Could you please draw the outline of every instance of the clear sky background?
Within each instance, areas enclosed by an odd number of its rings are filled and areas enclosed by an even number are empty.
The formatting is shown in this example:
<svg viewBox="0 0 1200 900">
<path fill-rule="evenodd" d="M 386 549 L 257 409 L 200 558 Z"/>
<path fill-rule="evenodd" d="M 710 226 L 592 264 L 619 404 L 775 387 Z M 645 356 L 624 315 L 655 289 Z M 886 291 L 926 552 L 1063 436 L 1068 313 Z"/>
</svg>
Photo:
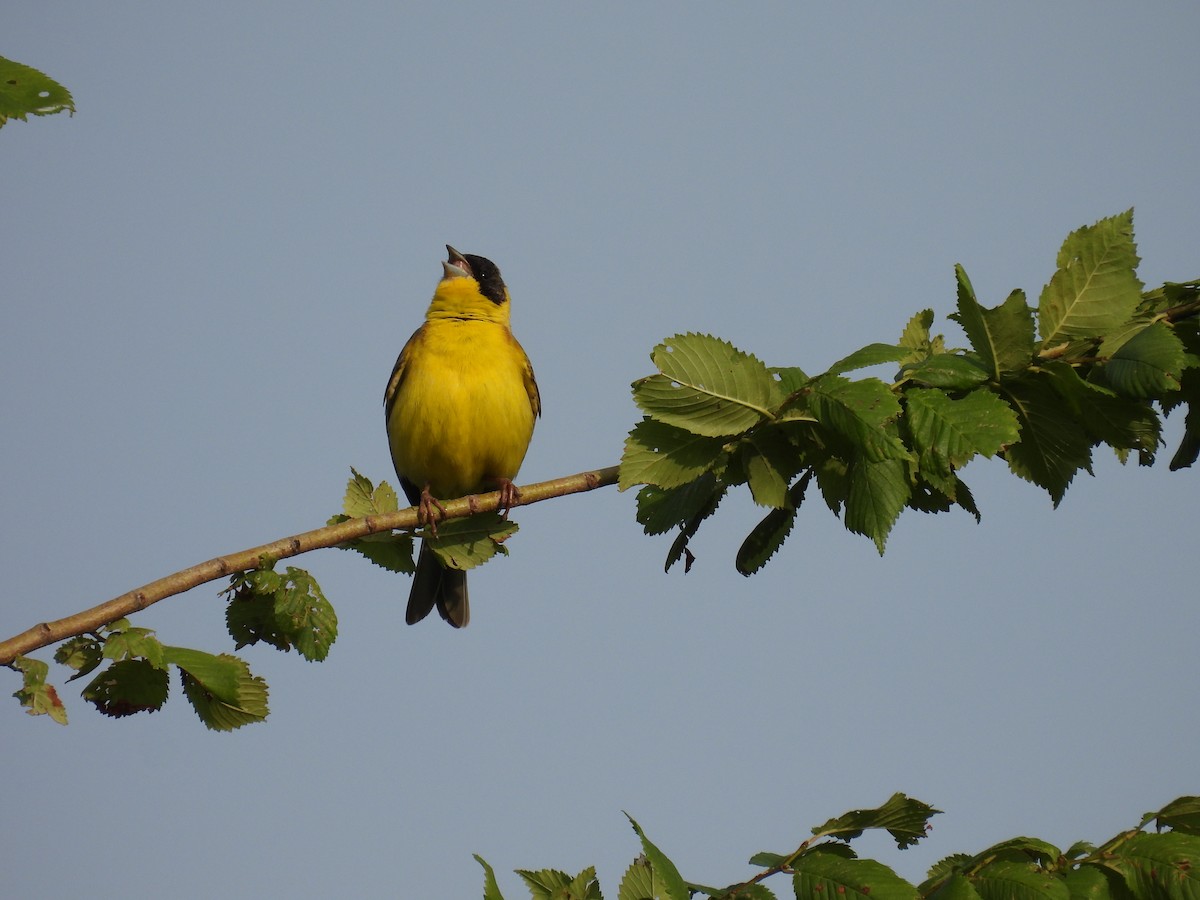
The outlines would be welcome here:
<svg viewBox="0 0 1200 900">
<path fill-rule="evenodd" d="M 773 364 L 818 371 L 863 343 L 894 340 L 912 313 L 929 306 L 955 345 L 953 263 L 962 262 L 987 306 L 1019 286 L 1036 298 L 1067 232 L 1132 206 L 1146 284 L 1200 276 L 1200 85 L 1195 66 L 1200 7 L 1190 3 L 559 4 L 7 3 L 0 17 L 0 54 L 42 68 L 74 91 L 79 113 L 3 127 L 0 503 L 5 511 L 3 635 L 76 611 L 208 557 L 316 527 L 339 508 L 349 468 L 393 480 L 380 401 L 397 351 L 420 322 L 448 243 L 497 261 L 512 291 L 514 329 L 535 364 L 545 408 L 520 480 L 532 482 L 617 462 L 635 411 L 628 383 L 651 371 L 650 348 L 676 331 L 713 332 Z M 1059 508 L 995 460 L 965 470 L 985 517 L 903 515 L 883 558 L 813 499 L 780 557 L 750 580 L 733 571 L 734 550 L 761 513 L 739 496 L 700 532 L 692 574 L 661 571 L 670 540 L 641 535 L 631 494 L 610 489 L 521 509 L 510 557 L 472 573 L 472 626 L 403 625 L 408 582 L 334 549 L 302 558 L 338 609 L 341 635 L 324 665 L 254 647 L 241 653 L 271 685 L 270 720 L 228 735 L 206 731 L 175 686 L 163 712 L 115 722 L 95 713 L 55 669 L 72 724 L 27 718 L 12 699 L 0 711 L 6 782 L 0 872 L 11 897 L 480 897 L 483 878 L 472 851 L 493 862 L 509 897 L 526 896 L 512 868 L 598 866 L 608 897 L 639 848 L 621 810 L 630 812 L 691 880 L 722 883 L 748 876 L 754 851 L 793 849 L 815 823 L 903 791 L 944 809 L 927 841 L 902 854 L 884 839 L 860 847 L 916 880 L 940 857 L 1025 833 L 1060 843 L 1104 839 L 1177 795 L 1199 792 L 1194 541 L 1198 474 L 1165 470 L 1182 428 L 1173 421 L 1157 468 L 1122 467 L 1104 450 Z M 162 603 L 137 618 L 169 644 L 231 651 L 216 583 Z"/>
</svg>

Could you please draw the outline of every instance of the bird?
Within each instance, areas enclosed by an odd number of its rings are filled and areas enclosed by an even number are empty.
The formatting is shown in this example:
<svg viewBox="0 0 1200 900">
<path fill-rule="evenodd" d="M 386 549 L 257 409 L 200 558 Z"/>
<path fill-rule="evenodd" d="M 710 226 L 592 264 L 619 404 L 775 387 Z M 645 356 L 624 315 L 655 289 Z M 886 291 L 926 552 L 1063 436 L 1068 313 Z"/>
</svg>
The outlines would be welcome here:
<svg viewBox="0 0 1200 900">
<path fill-rule="evenodd" d="M 520 498 L 514 480 L 525 457 L 541 407 L 540 394 L 529 358 L 510 330 L 510 296 L 497 265 L 485 257 L 461 253 L 446 244 L 448 256 L 423 322 L 402 348 L 386 388 L 384 402 L 389 447 L 397 475 L 408 502 L 418 508 L 418 519 L 436 535 L 437 520 L 446 513 L 440 501 L 499 489 L 501 510 L 506 512 Z M 436 607 L 443 619 L 457 629 L 470 622 L 466 571 L 445 567 L 425 542 L 421 543 L 406 612 L 406 622 L 416 624 Z"/>
</svg>

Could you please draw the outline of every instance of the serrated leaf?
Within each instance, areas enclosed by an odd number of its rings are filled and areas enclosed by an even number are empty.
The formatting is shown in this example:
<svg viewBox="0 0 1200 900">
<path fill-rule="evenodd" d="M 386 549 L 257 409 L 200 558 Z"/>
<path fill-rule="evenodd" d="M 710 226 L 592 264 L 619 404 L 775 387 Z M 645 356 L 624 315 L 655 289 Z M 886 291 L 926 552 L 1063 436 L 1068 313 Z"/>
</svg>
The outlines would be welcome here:
<svg viewBox="0 0 1200 900">
<path fill-rule="evenodd" d="M 161 669 L 167 665 L 164 659 L 163 646 L 155 636 L 155 632 L 150 629 L 131 626 L 127 624 L 122 630 L 110 632 L 106 638 L 102 652 L 104 658 L 116 661 L 140 658 Z"/>
<path fill-rule="evenodd" d="M 168 673 L 164 667 L 156 666 L 144 658 L 118 660 L 104 669 L 82 690 L 82 697 L 95 706 L 103 714 L 112 717 L 122 717 L 141 712 L 154 712 L 161 708 L 169 693 L 169 682 Z"/>
<path fill-rule="evenodd" d="M 185 695 L 204 724 L 211 730 L 228 731 L 250 724 L 263 721 L 268 714 L 268 690 L 264 680 L 252 675 L 247 664 L 236 657 L 224 654 L 217 657 L 184 648 L 167 648 L 171 661 L 178 666 Z M 208 687 L 219 682 L 222 690 L 226 689 L 226 667 L 234 668 L 236 679 L 232 700 L 215 693 Z M 183 659 L 190 668 L 178 663 L 175 659 Z M 210 657 L 211 661 L 203 661 L 199 657 Z M 200 672 L 199 678 L 193 672 Z"/>
<path fill-rule="evenodd" d="M 980 896 L 969 879 L 960 873 L 955 872 L 949 875 L 931 895 L 926 893 L 926 884 L 922 884 L 919 889 L 921 896 L 929 900 L 980 900 Z"/>
<path fill-rule="evenodd" d="M 653 871 L 648 859 L 643 856 L 636 857 L 625 872 L 619 885 L 618 892 L 618 900 L 654 900 L 653 887 Z"/>
<path fill-rule="evenodd" d="M 76 673 L 67 681 L 73 681 L 88 674 L 100 665 L 103 659 L 101 643 L 94 638 L 89 636 L 77 636 L 66 641 L 57 648 L 54 655 L 55 661 L 74 669 Z"/>
<path fill-rule="evenodd" d="M 1154 820 L 1158 829 L 1169 828 L 1176 831 L 1200 836 L 1200 796 L 1181 796 L 1154 813 L 1147 813 L 1148 820 Z"/>
<path fill-rule="evenodd" d="M 651 355 L 661 374 L 638 380 L 633 386 L 635 403 L 648 415 L 656 420 L 685 429 L 695 434 L 716 437 L 739 434 L 774 416 L 774 410 L 785 399 L 777 380 L 759 359 L 737 349 L 727 342 L 707 335 L 685 334 L 672 337 L 655 347 Z"/>
<path fill-rule="evenodd" d="M 753 500 L 757 505 L 778 509 L 787 506 L 788 478 L 790 471 L 790 461 L 781 461 L 772 452 L 765 452 L 754 442 L 748 441 L 741 444 L 746 475 Z"/>
<path fill-rule="evenodd" d="M 1105 864 L 1122 875 L 1128 888 L 1136 898 L 1153 898 L 1157 900 L 1198 900 L 1200 896 L 1200 836 L 1176 832 L 1138 834 L 1117 847 L 1115 858 L 1106 859 Z"/>
<path fill-rule="evenodd" d="M 649 861 L 652 869 L 654 898 L 664 900 L 690 900 L 690 893 L 685 882 L 670 859 L 649 840 L 637 822 L 626 813 L 627 817 L 641 842 L 643 853 Z"/>
<path fill-rule="evenodd" d="M 1059 848 L 1041 839 L 1021 836 L 1009 839 L 993 845 L 975 856 L 977 860 L 996 858 L 1011 859 L 1022 863 L 1035 862 L 1047 868 L 1057 861 L 1063 853 Z"/>
<path fill-rule="evenodd" d="M 1103 371 L 1106 382 L 1119 393 L 1129 397 L 1153 399 L 1180 389 L 1183 369 L 1188 365 L 1183 343 L 1167 324 L 1159 322 L 1146 327 L 1122 345 L 1110 359 Z"/>
<path fill-rule="evenodd" d="M 811 382 L 811 392 L 807 398 L 809 410 L 822 425 L 844 438 L 856 452 L 872 462 L 888 459 L 909 459 L 910 455 L 906 447 L 884 427 L 900 415 L 901 409 L 898 399 L 883 382 L 872 378 L 853 381 L 838 376 L 822 377 Z"/>
<path fill-rule="evenodd" d="M 29 115 L 42 116 L 68 111 L 73 114 L 75 107 L 72 96 L 66 88 L 38 70 L 15 61 L 0 57 L 0 127 L 10 118 L 25 121 Z"/>
<path fill-rule="evenodd" d="M 911 355 L 911 348 L 881 343 L 873 343 L 857 350 L 830 366 L 825 374 L 835 375 L 877 365 L 902 362 Z"/>
<path fill-rule="evenodd" d="M 302 657 L 310 661 L 323 661 L 327 656 L 330 648 L 337 636 L 337 618 L 336 613 L 311 575 L 304 570 L 288 566 L 286 573 L 286 582 L 275 595 L 274 611 L 279 630 L 296 648 Z"/>
<path fill-rule="evenodd" d="M 755 526 L 739 548 L 735 561 L 737 571 L 747 577 L 761 569 L 779 549 L 790 533 L 794 525 L 797 510 L 803 501 L 812 473 L 808 473 L 789 489 L 785 508 L 774 509 Z"/>
<path fill-rule="evenodd" d="M 819 489 L 828 508 L 836 515 L 840 515 L 848 497 L 850 482 L 849 467 L 845 460 L 835 456 L 829 456 L 817 461 L 814 468 Z"/>
<path fill-rule="evenodd" d="M 1022 372 L 1028 367 L 1032 359 L 1034 344 L 1033 316 L 1023 291 L 1016 290 L 998 307 L 986 308 L 979 304 L 964 268 L 956 264 L 957 298 L 957 313 L 952 316 L 963 328 L 985 370 L 996 380 Z"/>
<path fill-rule="evenodd" d="M 484 895 L 484 900 L 504 900 L 503 896 L 499 889 L 493 868 L 482 857 L 477 854 L 473 854 L 474 859 L 484 868 L 485 872 Z"/>
<path fill-rule="evenodd" d="M 988 380 L 990 376 L 981 363 L 970 357 L 947 353 L 942 353 L 906 366 L 901 370 L 900 377 L 916 383 L 942 389 L 958 391 L 969 390 Z"/>
<path fill-rule="evenodd" d="M 785 862 L 788 858 L 788 854 L 781 854 L 769 851 L 761 851 L 751 856 L 748 862 L 749 865 L 763 868 L 770 868 L 778 866 Z"/>
<path fill-rule="evenodd" d="M 929 868 L 927 874 L 927 879 L 918 886 L 919 893 L 923 896 L 927 896 L 930 890 L 932 890 L 938 881 L 945 879 L 955 872 L 960 872 L 970 865 L 972 858 L 968 853 L 955 853 L 940 859 Z"/>
<path fill-rule="evenodd" d="M 812 898 L 823 897 L 850 900 L 917 900 L 916 887 L 901 878 L 891 869 L 875 860 L 847 859 L 836 853 L 822 852 L 824 845 L 818 845 L 800 857 L 794 865 L 793 885 L 797 897 Z"/>
<path fill-rule="evenodd" d="M 51 719 L 62 725 L 67 725 L 67 713 L 54 686 L 45 682 L 49 669 L 48 664 L 43 661 L 23 656 L 18 656 L 11 663 L 12 667 L 23 673 L 23 685 L 14 694 L 29 715 L 49 715 Z"/>
<path fill-rule="evenodd" d="M 1002 859 L 977 869 L 972 878 L 975 889 L 984 900 L 1069 900 L 1069 892 L 1064 880 L 1040 870 L 1036 865 L 1007 859 Z"/>
<path fill-rule="evenodd" d="M 880 554 L 884 553 L 887 538 L 899 515 L 908 502 L 911 490 L 907 461 L 896 459 L 886 459 L 876 462 L 857 460 L 849 468 L 849 490 L 846 503 L 844 520 L 846 528 L 853 532 L 869 537 L 875 544 Z"/>
<path fill-rule="evenodd" d="M 928 481 L 953 500 L 958 483 L 955 472 L 977 455 L 990 458 L 1018 439 L 1019 433 L 1017 418 L 1011 407 L 995 394 L 985 390 L 976 390 L 959 399 L 953 399 L 938 389 L 913 389 L 906 392 L 907 423 L 918 459 L 918 470 Z"/>
<path fill-rule="evenodd" d="M 900 850 L 913 845 L 926 836 L 929 820 L 942 811 L 897 791 L 881 807 L 851 810 L 812 829 L 813 836 L 827 836 L 848 840 L 859 836 L 867 829 L 885 829 L 892 836 Z"/>
<path fill-rule="evenodd" d="M 708 887 L 694 883 L 688 881 L 688 887 L 693 896 L 698 893 L 710 898 L 718 898 L 722 900 L 732 897 L 738 900 L 776 900 L 776 895 L 763 884 L 736 884 L 721 888 Z M 730 893 L 736 890 L 736 893 Z"/>
<path fill-rule="evenodd" d="M 682 525 L 703 509 L 709 506 L 718 490 L 716 478 L 709 472 L 692 482 L 673 488 L 665 489 L 652 485 L 645 486 L 637 493 L 637 519 L 647 535 L 662 534 Z"/>
<path fill-rule="evenodd" d="M 1142 286 L 1135 273 L 1138 260 L 1133 236 L 1132 209 L 1124 213 L 1079 229 L 1068 236 L 1058 254 L 1057 270 L 1043 290 L 1039 302 L 1039 331 L 1044 344 L 1050 346 L 1067 339 L 1100 337 L 1122 325 L 1132 317 L 1141 300 Z"/>
<path fill-rule="evenodd" d="M 1020 439 L 1003 452 L 1012 472 L 1048 491 L 1056 507 L 1060 503 L 1076 472 L 1080 469 L 1091 472 L 1091 442 L 1087 434 L 1071 415 L 1065 402 L 1044 378 L 1034 377 L 1006 383 L 1001 392 L 1016 414 L 1020 429 Z"/>
<path fill-rule="evenodd" d="M 1150 461 L 1161 443 L 1161 422 L 1156 412 L 1144 402 L 1118 396 L 1109 389 L 1083 380 L 1073 366 L 1061 361 L 1050 361 L 1040 366 L 1054 388 L 1070 406 L 1075 417 L 1083 426 L 1093 441 L 1105 443 L 1118 450 L 1136 450 Z"/>
<path fill-rule="evenodd" d="M 348 482 L 343 503 L 343 511 L 349 518 L 355 518 L 397 511 L 399 507 L 396 492 L 385 480 L 376 488 L 371 481 L 351 467 L 352 475 Z"/>
<path fill-rule="evenodd" d="M 505 519 L 499 512 L 477 514 L 466 518 L 450 520 L 439 525 L 436 537 L 429 535 L 424 538 L 427 545 L 447 568 L 466 570 L 484 564 L 498 553 L 507 554 L 507 550 L 502 543 L 518 531 L 518 524 Z"/>
<path fill-rule="evenodd" d="M 776 380 L 781 394 L 786 397 L 803 388 L 811 380 L 804 371 L 797 367 L 769 367 L 768 371 Z"/>
<path fill-rule="evenodd" d="M 595 867 L 590 867 L 573 877 L 564 872 L 548 869 L 538 871 L 524 870 L 516 870 L 518 875 L 525 881 L 530 890 L 533 900 L 600 900 L 601 896 L 595 877 Z"/>
<path fill-rule="evenodd" d="M 909 351 L 907 356 L 899 361 L 906 364 L 914 363 L 929 357 L 932 353 L 933 347 L 930 336 L 930 330 L 934 321 L 934 314 L 932 309 L 925 309 L 913 315 L 907 323 L 898 341 L 898 345 Z"/>
<path fill-rule="evenodd" d="M 414 544 L 412 536 L 406 533 L 377 533 L 348 541 L 338 545 L 340 549 L 352 550 L 359 553 L 372 563 L 389 571 L 405 574 L 413 574 L 416 568 L 413 553 Z"/>
<path fill-rule="evenodd" d="M 619 490 L 625 490 L 635 485 L 650 484 L 663 488 L 678 487 L 693 481 L 722 462 L 727 454 L 724 441 L 717 438 L 699 436 L 682 429 L 646 418 L 634 427 L 627 437 L 620 465 Z"/>
<path fill-rule="evenodd" d="M 188 648 L 169 646 L 164 646 L 164 654 L 167 662 L 176 666 L 190 675 L 193 681 L 214 697 L 227 703 L 236 704 L 239 699 L 241 676 L 245 663 L 237 657 L 226 654 L 216 655 Z"/>
<path fill-rule="evenodd" d="M 1070 900 L 1115 900 L 1110 874 L 1097 866 L 1083 864 L 1064 873 L 1064 881 L 1067 887 Z M 1120 891 L 1120 895 L 1125 895 L 1126 891 Z"/>
</svg>

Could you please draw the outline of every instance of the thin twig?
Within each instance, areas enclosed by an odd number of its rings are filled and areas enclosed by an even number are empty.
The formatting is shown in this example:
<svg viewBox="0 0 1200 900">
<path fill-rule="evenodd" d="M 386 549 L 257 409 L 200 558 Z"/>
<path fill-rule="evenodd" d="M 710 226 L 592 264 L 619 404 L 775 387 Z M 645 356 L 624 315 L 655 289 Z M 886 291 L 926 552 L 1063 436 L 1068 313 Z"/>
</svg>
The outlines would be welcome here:
<svg viewBox="0 0 1200 900">
<path fill-rule="evenodd" d="M 416 528 L 418 524 L 416 508 L 407 508 L 396 512 L 354 519 L 284 538 L 259 546 L 221 556 L 182 570 L 123 594 L 97 606 L 58 620 L 41 623 L 0 643 L 0 665 L 10 665 L 16 657 L 72 637 L 96 631 L 102 626 L 142 610 L 154 603 L 214 580 L 259 566 L 264 559 L 279 560 L 319 549 L 333 547 L 350 540 L 385 531 Z M 616 484 L 619 468 L 613 466 L 522 487 L 516 506 L 528 505 L 551 498 Z M 477 512 L 489 512 L 498 508 L 500 491 L 444 503 L 447 519 L 465 517 Z"/>
</svg>

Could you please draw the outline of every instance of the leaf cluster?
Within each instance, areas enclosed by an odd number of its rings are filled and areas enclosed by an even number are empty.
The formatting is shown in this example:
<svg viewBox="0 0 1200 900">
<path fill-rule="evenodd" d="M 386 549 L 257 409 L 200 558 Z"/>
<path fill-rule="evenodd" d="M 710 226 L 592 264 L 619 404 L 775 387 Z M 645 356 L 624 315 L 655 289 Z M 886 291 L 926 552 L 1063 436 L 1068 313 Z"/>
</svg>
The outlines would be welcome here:
<svg viewBox="0 0 1200 900">
<path fill-rule="evenodd" d="M 1091 472 L 1093 448 L 1107 444 L 1123 462 L 1134 454 L 1142 465 L 1152 464 L 1161 442 L 1161 415 L 1186 404 L 1185 436 L 1171 468 L 1189 466 L 1200 453 L 1200 281 L 1172 283 L 1146 293 L 1137 276 L 1131 210 L 1072 232 L 1064 242 L 1035 309 L 1017 289 L 995 308 L 980 304 L 963 266 L 956 266 L 956 320 L 971 346 L 949 349 L 942 335 L 932 335 L 933 311 L 926 309 L 911 317 L 895 343 L 869 343 L 813 377 L 796 367 L 772 367 L 716 337 L 688 333 L 668 338 L 650 354 L 658 372 L 633 383 L 633 398 L 645 417 L 628 434 L 621 463 L 620 489 L 639 486 L 637 518 L 649 535 L 679 530 L 665 566 L 684 558 L 686 572 L 694 560 L 687 544 L 731 489 L 745 485 L 756 504 L 769 510 L 737 552 L 736 567 L 746 576 L 759 570 L 786 541 L 811 484 L 850 531 L 870 537 L 881 554 L 900 514 L 907 509 L 937 514 L 959 506 L 979 520 L 980 513 L 960 472 L 974 458 L 1002 457 L 1013 473 L 1046 490 L 1056 506 L 1079 470 Z M 894 367 L 890 382 L 874 376 L 850 378 L 847 373 L 884 365 Z"/>
<path fill-rule="evenodd" d="M 879 808 L 853 810 L 812 829 L 812 834 L 790 853 L 759 852 L 748 860 L 760 870 L 751 878 L 719 889 L 684 880 L 673 862 L 649 839 L 635 820 L 629 819 L 641 843 L 641 853 L 628 867 L 618 887 L 617 900 L 688 900 L 693 897 L 774 900 L 778 895 L 763 882 L 777 875 L 790 876 L 792 895 L 799 900 L 831 900 L 838 897 L 871 900 L 1193 900 L 1200 894 L 1200 797 L 1181 797 L 1157 812 L 1147 813 L 1138 827 L 1121 833 L 1098 847 L 1081 841 L 1064 850 L 1036 838 L 1019 837 L 1002 842 L 973 855 L 957 853 L 934 864 L 923 883 L 915 886 L 878 861 L 859 858 L 850 842 L 868 830 L 886 830 L 902 850 L 916 843 L 930 831 L 929 819 L 940 811 L 898 792 Z M 603 895 L 593 866 L 573 876 L 559 870 L 517 870 L 535 900 L 566 898 L 601 900 Z M 476 854 L 485 871 L 484 900 L 503 900 L 492 867 Z M 1144 830 L 1153 823 L 1155 832 Z"/>
<path fill-rule="evenodd" d="M 69 681 L 83 678 L 107 663 L 83 688 L 82 696 L 103 714 L 117 719 L 141 712 L 156 712 L 166 702 L 170 689 L 169 667 L 176 667 L 183 692 L 204 724 L 211 729 L 226 731 L 263 720 L 268 712 L 266 683 L 251 673 L 245 661 L 227 654 L 216 655 L 161 643 L 152 630 L 132 626 L 127 619 L 119 619 L 93 634 L 76 636 L 57 647 L 54 660 L 76 671 Z M 41 691 L 48 666 L 41 661 L 23 658 L 17 663 L 26 673 L 26 686 L 16 694 L 31 714 L 47 713 L 62 724 L 66 724 L 66 713 L 61 704 L 46 706 L 58 697 L 51 686 L 47 697 Z"/>
</svg>

